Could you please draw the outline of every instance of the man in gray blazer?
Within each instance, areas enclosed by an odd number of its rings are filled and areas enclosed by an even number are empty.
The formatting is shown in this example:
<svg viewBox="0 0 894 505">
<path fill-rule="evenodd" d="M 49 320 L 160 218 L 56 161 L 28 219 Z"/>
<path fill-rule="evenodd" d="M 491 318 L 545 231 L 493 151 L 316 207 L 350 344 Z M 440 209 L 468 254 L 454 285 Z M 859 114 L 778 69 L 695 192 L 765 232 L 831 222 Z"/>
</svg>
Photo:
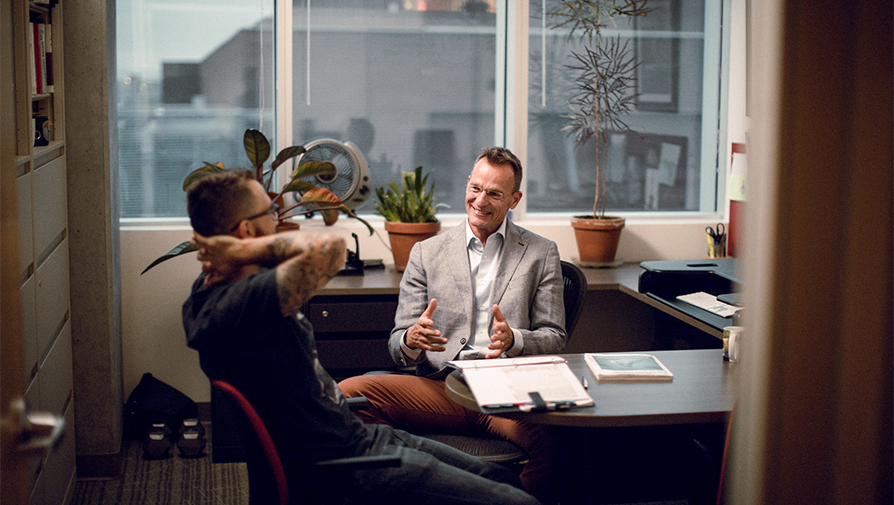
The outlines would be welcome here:
<svg viewBox="0 0 894 505">
<path fill-rule="evenodd" d="M 474 412 L 459 406 L 446 397 L 443 380 L 449 371 L 446 362 L 457 359 L 484 359 L 564 352 L 567 337 L 564 326 L 563 283 L 557 244 L 522 228 L 505 218 L 508 212 L 520 202 L 521 162 L 506 148 L 490 148 L 477 159 L 467 183 L 465 202 L 468 218 L 462 225 L 413 246 L 400 286 L 399 304 L 388 346 L 395 361 L 404 366 L 415 365 L 416 375 L 365 375 L 347 379 L 338 384 L 346 396 L 366 396 L 370 401 L 370 408 L 357 414 L 366 422 L 387 424 L 416 433 L 488 433 L 511 441 L 525 449 L 530 458 L 520 477 L 529 492 L 545 503 L 555 500 L 555 444 L 545 427 Z"/>
</svg>

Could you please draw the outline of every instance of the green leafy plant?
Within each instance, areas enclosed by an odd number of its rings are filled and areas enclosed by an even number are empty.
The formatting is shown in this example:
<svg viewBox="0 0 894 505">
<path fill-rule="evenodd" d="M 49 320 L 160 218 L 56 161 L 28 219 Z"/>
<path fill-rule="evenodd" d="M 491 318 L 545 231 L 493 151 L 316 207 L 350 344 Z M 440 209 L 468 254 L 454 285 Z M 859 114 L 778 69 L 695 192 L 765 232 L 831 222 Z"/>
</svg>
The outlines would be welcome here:
<svg viewBox="0 0 894 505">
<path fill-rule="evenodd" d="M 426 193 L 426 184 L 430 174 L 422 175 L 422 167 L 418 166 L 414 172 L 402 172 L 402 179 L 400 188 L 395 181 L 389 183 L 387 191 L 382 187 L 376 188 L 376 194 L 378 201 L 374 203 L 376 214 L 383 216 L 387 221 L 409 223 L 437 222 L 436 212 L 441 208 L 449 207 L 444 204 L 434 204 L 434 180 Z"/>
<path fill-rule="evenodd" d="M 282 202 L 285 194 L 290 192 L 295 194 L 296 203 L 282 209 L 279 215 L 280 222 L 294 216 L 319 213 L 327 226 L 333 225 L 341 212 L 363 223 L 372 235 L 374 231 L 370 224 L 358 216 L 350 209 L 329 189 L 318 187 L 302 179 L 309 176 L 336 174 L 337 168 L 329 161 L 307 161 L 295 167 L 295 158 L 307 151 L 303 146 L 290 146 L 280 151 L 271 163 L 268 170 L 264 165 L 271 156 L 271 146 L 264 134 L 254 129 L 247 129 L 243 137 L 243 145 L 257 180 L 263 185 L 274 202 Z M 226 170 L 223 163 L 214 163 L 204 162 L 204 166 L 190 172 L 184 180 L 182 187 L 185 191 L 198 180 L 213 173 Z M 179 244 L 145 268 L 141 274 L 149 270 L 160 263 L 177 256 L 197 250 L 190 240 Z M 292 170 L 288 181 L 277 193 L 270 190 L 275 178 L 276 170 L 290 160 L 292 161 Z"/>
<path fill-rule="evenodd" d="M 606 175 L 601 166 L 599 152 L 600 134 L 607 127 L 621 131 L 632 131 L 623 119 L 635 106 L 635 70 L 638 65 L 628 46 L 628 42 L 622 42 L 620 36 L 604 39 L 601 31 L 608 23 L 615 24 L 617 17 L 642 17 L 653 10 L 646 7 L 646 0 L 563 0 L 558 8 L 548 14 L 559 21 L 552 28 L 565 27 L 569 29 L 568 39 L 577 37 L 584 47 L 581 52 L 571 51 L 573 63 L 565 66 L 575 74 L 573 81 L 574 91 L 568 102 L 573 112 L 563 117 L 569 121 L 563 129 L 572 133 L 580 145 L 594 138 L 596 147 L 596 191 L 592 218 L 604 218 L 605 208 Z"/>
</svg>

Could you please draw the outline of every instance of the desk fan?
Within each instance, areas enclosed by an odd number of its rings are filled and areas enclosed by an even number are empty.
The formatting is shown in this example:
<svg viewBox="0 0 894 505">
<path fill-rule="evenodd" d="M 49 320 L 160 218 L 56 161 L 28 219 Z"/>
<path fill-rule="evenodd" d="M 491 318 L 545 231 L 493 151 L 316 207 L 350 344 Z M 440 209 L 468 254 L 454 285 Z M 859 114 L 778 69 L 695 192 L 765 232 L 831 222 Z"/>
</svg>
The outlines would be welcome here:
<svg viewBox="0 0 894 505">
<path fill-rule="evenodd" d="M 364 203 L 371 193 L 368 167 L 362 154 L 358 148 L 350 142 L 341 142 L 331 139 L 321 139 L 309 143 L 305 146 L 306 152 L 299 156 L 296 162 L 296 166 L 311 161 L 325 161 L 330 162 L 336 166 L 337 170 L 335 174 L 315 175 L 299 178 L 316 186 L 331 190 L 351 211 Z"/>
</svg>

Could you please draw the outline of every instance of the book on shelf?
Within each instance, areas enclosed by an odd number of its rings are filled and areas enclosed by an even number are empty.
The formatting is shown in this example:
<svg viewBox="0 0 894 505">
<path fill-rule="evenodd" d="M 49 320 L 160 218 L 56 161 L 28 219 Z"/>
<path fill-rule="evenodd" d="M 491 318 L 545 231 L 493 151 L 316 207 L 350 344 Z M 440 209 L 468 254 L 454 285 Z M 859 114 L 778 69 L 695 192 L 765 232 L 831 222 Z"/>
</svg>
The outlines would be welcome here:
<svg viewBox="0 0 894 505">
<path fill-rule="evenodd" d="M 46 87 L 45 89 L 46 93 L 53 93 L 54 91 L 53 53 L 52 42 L 52 25 L 46 23 L 45 28 L 45 34 L 46 44 L 45 57 L 44 59 L 46 68 L 45 77 Z"/>
<path fill-rule="evenodd" d="M 671 381 L 673 377 L 672 373 L 658 358 L 653 355 L 641 353 L 608 353 L 604 354 L 598 353 L 585 353 L 585 362 L 598 381 Z"/>
<path fill-rule="evenodd" d="M 34 95 L 41 95 L 51 92 L 49 87 L 52 82 L 50 80 L 51 63 L 48 58 L 48 51 L 53 51 L 47 44 L 51 44 L 50 38 L 51 25 L 45 23 L 35 22 L 29 23 L 28 46 L 30 53 L 33 57 L 29 59 L 29 65 L 31 72 L 32 79 L 31 86 L 31 93 Z"/>
<path fill-rule="evenodd" d="M 30 58 L 28 58 L 28 64 L 31 78 L 30 81 L 30 91 L 32 95 L 37 94 L 37 68 L 36 64 L 37 59 L 37 55 L 34 36 L 35 30 L 35 23 L 29 23 L 27 37 L 28 41 L 27 45 Z"/>
<path fill-rule="evenodd" d="M 39 58 L 41 70 L 41 76 L 39 84 L 42 94 L 47 92 L 46 87 L 47 82 L 46 79 L 47 75 L 46 58 L 46 24 L 42 23 L 38 24 L 39 46 Z"/>
<path fill-rule="evenodd" d="M 530 356 L 532 357 L 495 359 L 461 360 L 450 361 L 451 366 L 461 369 L 466 382 L 482 412 L 489 413 L 563 410 L 593 405 L 593 401 L 578 378 L 572 372 L 565 359 L 559 356 Z"/>
</svg>

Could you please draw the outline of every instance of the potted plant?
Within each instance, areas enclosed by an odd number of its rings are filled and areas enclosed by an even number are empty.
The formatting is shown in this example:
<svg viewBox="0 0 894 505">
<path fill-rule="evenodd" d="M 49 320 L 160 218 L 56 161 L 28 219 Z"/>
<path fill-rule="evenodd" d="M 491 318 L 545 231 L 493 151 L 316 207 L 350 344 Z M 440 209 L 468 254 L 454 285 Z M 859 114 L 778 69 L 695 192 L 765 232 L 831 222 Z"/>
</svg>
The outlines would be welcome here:
<svg viewBox="0 0 894 505">
<path fill-rule="evenodd" d="M 281 150 L 265 172 L 264 165 L 271 155 L 271 147 L 267 138 L 259 130 L 247 129 L 243 137 L 243 145 L 257 179 L 267 190 L 272 200 L 280 205 L 278 231 L 282 231 L 299 228 L 299 224 L 288 219 L 297 216 L 317 212 L 321 214 L 326 225 L 331 227 L 337 220 L 340 212 L 361 221 L 373 235 L 373 230 L 369 223 L 359 217 L 350 209 L 331 191 L 300 179 L 307 176 L 334 174 L 337 170 L 334 164 L 326 161 L 307 161 L 295 167 L 295 158 L 307 151 L 303 146 L 291 146 Z M 185 192 L 194 182 L 207 175 L 225 170 L 224 164 L 204 162 L 204 166 L 189 173 L 184 180 L 182 188 Z M 162 262 L 177 256 L 197 250 L 190 240 L 178 245 L 146 267 L 141 274 Z M 269 191 L 275 179 L 275 170 L 292 159 L 292 171 L 288 182 L 277 192 Z M 297 194 L 296 203 L 287 207 L 283 205 L 285 194 L 290 192 Z M 302 206 L 306 210 L 296 210 Z"/>
<path fill-rule="evenodd" d="M 434 180 L 426 193 L 426 185 L 429 174 L 422 176 L 422 167 L 418 166 L 414 172 L 402 172 L 402 179 L 400 187 L 393 180 L 386 189 L 382 187 L 376 188 L 375 212 L 385 218 L 385 228 L 388 232 L 396 270 L 403 271 L 408 261 L 410 251 L 415 243 L 436 235 L 440 229 L 440 222 L 436 217 L 437 211 L 445 204 L 434 204 L 433 194 Z"/>
<path fill-rule="evenodd" d="M 614 23 L 616 17 L 644 16 L 652 10 L 645 7 L 646 0 L 579 0 L 563 2 L 551 15 L 561 20 L 551 28 L 566 27 L 570 29 L 568 37 L 577 39 L 583 46 L 583 50 L 570 52 L 574 63 L 566 66 L 576 76 L 573 80 L 573 96 L 568 100 L 573 112 L 565 117 L 569 123 L 562 129 L 574 135 L 579 145 L 584 145 L 592 139 L 596 148 L 596 175 L 595 196 L 592 214 L 573 216 L 571 220 L 578 246 L 580 262 L 585 265 L 601 266 L 614 265 L 619 239 L 626 220 L 622 217 L 605 215 L 606 172 L 600 161 L 600 141 L 608 147 L 605 137 L 601 134 L 606 128 L 623 132 L 632 131 L 623 119 L 635 105 L 635 71 L 637 63 L 628 46 L 620 37 L 603 38 L 601 31 L 607 21 Z"/>
</svg>

